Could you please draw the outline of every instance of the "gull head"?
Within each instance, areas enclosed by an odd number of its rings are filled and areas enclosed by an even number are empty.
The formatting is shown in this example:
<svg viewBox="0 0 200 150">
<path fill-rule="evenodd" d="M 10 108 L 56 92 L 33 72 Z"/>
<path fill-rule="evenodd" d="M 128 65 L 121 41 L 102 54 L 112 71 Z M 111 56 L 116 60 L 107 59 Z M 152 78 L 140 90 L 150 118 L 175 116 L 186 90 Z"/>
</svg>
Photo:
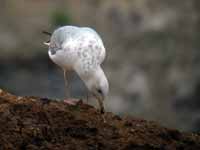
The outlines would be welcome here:
<svg viewBox="0 0 200 150">
<path fill-rule="evenodd" d="M 108 94 L 109 90 L 109 84 L 107 79 L 103 71 L 100 66 L 90 74 L 87 78 L 83 78 L 83 80 L 91 94 L 93 96 L 97 99 L 100 106 L 100 109 L 101 113 L 104 113 L 104 109 L 103 102 Z"/>
</svg>

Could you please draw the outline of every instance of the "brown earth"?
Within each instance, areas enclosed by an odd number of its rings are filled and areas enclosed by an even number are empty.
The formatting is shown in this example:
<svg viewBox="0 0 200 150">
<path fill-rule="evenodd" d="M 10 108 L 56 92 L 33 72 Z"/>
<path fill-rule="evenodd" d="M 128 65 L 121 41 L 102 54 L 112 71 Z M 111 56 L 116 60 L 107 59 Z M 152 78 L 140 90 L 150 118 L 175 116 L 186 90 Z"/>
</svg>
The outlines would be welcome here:
<svg viewBox="0 0 200 150">
<path fill-rule="evenodd" d="M 200 150 L 200 136 L 192 133 L 182 133 L 177 130 L 165 128 L 154 122 L 151 122 L 139 119 L 135 119 L 130 117 L 122 117 L 122 118 L 111 113 L 105 113 L 104 115 L 106 122 L 104 122 L 103 116 L 93 107 L 82 103 L 81 101 L 75 106 L 70 106 L 60 101 L 51 100 L 46 98 L 28 97 L 21 97 L 10 94 L 0 89 L 0 150 L 44 150 L 119 150 L 117 149 L 124 150 Z"/>
</svg>

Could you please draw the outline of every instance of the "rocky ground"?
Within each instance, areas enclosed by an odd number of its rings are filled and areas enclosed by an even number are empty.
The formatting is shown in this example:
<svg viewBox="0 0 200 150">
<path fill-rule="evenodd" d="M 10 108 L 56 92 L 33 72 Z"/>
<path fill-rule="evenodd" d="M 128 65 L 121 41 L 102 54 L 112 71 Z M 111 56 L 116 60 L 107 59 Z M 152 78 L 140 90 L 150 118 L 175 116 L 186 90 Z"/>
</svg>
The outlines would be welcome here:
<svg viewBox="0 0 200 150">
<path fill-rule="evenodd" d="M 81 99 L 76 106 L 70 106 L 60 101 L 52 100 L 47 98 L 29 97 L 22 97 L 13 95 L 2 90 L 0 90 L 0 150 L 14 149 L 19 150 L 36 150 L 40 149 L 57 150 L 65 149 L 74 150 L 110 150 L 114 149 L 127 150 L 196 150 L 200 149 L 200 137 L 198 134 L 190 133 L 182 133 L 177 130 L 165 128 L 156 123 L 128 117 L 120 117 L 108 112 L 103 115 L 99 113 L 99 111 L 93 107 L 82 103 Z"/>
</svg>

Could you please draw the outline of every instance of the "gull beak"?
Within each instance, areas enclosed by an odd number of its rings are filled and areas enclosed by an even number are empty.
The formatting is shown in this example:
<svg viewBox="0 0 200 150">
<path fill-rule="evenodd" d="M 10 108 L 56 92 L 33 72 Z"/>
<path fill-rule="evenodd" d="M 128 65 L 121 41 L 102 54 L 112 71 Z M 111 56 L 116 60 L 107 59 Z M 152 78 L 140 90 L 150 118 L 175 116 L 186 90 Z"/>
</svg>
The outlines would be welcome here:
<svg viewBox="0 0 200 150">
<path fill-rule="evenodd" d="M 97 99 L 99 104 L 101 114 L 102 112 L 102 115 L 105 111 L 103 101 L 103 97 L 101 96 L 96 96 Z"/>
</svg>

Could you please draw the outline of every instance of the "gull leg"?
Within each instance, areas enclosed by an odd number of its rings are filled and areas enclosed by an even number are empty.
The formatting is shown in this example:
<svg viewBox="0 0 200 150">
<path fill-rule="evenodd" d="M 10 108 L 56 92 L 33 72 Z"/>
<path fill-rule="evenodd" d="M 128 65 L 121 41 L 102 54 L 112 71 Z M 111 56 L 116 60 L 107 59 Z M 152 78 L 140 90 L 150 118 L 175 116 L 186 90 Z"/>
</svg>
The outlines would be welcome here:
<svg viewBox="0 0 200 150">
<path fill-rule="evenodd" d="M 65 88 L 65 92 L 66 96 L 65 94 L 66 98 L 68 98 L 70 97 L 70 91 L 69 93 L 70 88 L 69 85 L 69 81 L 67 73 L 67 72 L 64 68 L 63 72 L 64 70 L 64 76 Z"/>
<path fill-rule="evenodd" d="M 76 102 L 71 100 L 69 100 L 70 96 L 70 92 L 69 77 L 68 73 L 69 74 L 67 71 L 67 70 L 63 69 L 64 73 L 64 77 L 65 87 L 65 91 L 66 99 L 64 101 L 66 104 L 71 105 L 76 105 Z"/>
<path fill-rule="evenodd" d="M 87 92 L 86 98 L 86 102 L 88 105 L 89 99 L 89 94 Z"/>
</svg>

